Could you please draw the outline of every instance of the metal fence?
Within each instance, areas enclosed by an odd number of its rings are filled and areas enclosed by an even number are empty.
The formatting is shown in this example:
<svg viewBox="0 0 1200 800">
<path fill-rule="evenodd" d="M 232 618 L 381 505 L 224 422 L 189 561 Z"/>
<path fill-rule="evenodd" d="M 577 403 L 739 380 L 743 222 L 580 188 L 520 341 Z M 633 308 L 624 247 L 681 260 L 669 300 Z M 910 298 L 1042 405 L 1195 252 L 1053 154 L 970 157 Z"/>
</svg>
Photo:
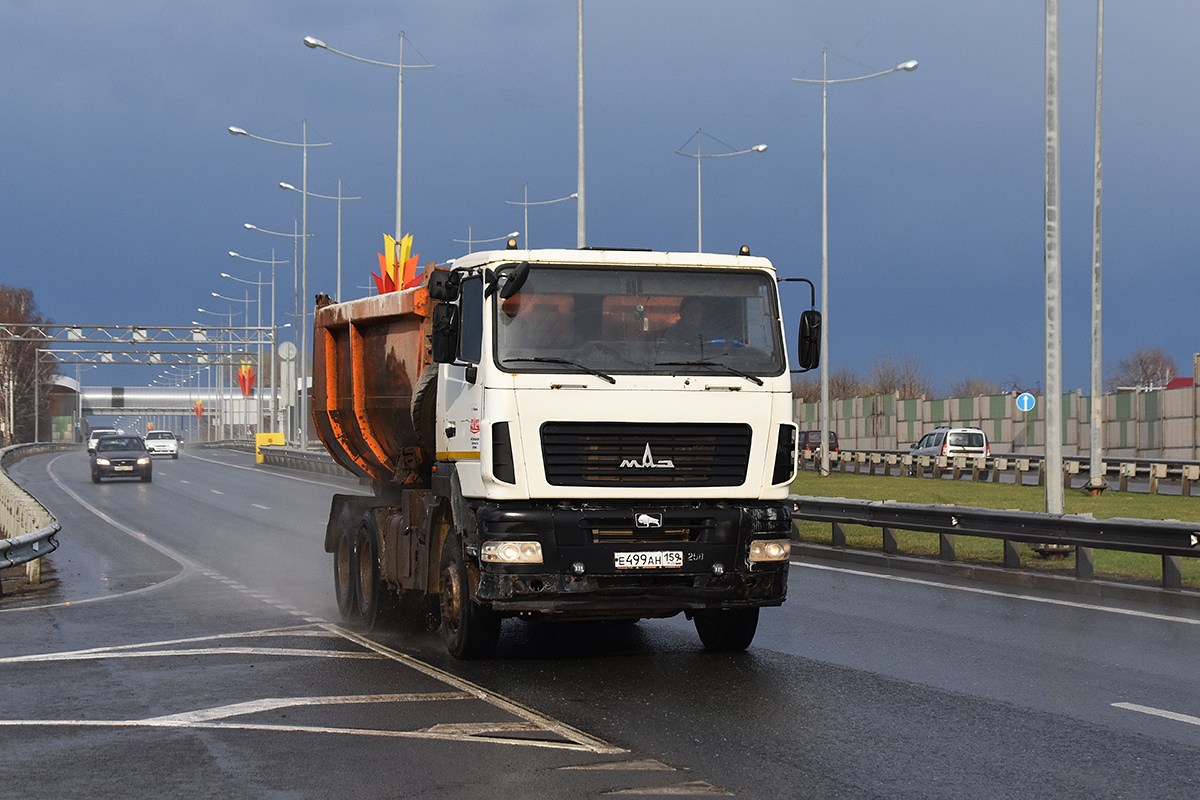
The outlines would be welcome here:
<svg viewBox="0 0 1200 800">
<path fill-rule="evenodd" d="M 31 582 L 40 582 L 40 559 L 57 548 L 56 534 L 60 531 L 60 525 L 45 507 L 9 477 L 6 470 L 7 466 L 25 456 L 56 450 L 75 449 L 79 445 L 42 443 L 11 446 L 0 451 L 0 570 L 25 563 L 27 576 Z"/>
<path fill-rule="evenodd" d="M 789 498 L 794 507 L 793 518 L 832 524 L 832 543 L 836 548 L 846 546 L 845 524 L 854 524 L 881 528 L 884 553 L 898 554 L 896 530 L 938 533 L 940 538 L 939 558 L 944 561 L 956 561 L 955 537 L 961 535 L 1003 540 L 1004 544 L 1004 567 L 1020 568 L 1018 544 L 1022 543 L 1076 548 L 1076 578 L 1090 580 L 1094 578 L 1093 548 L 1160 555 L 1162 559 L 1162 588 L 1177 590 L 1182 588 L 1181 557 L 1200 557 L 1200 523 L 1122 518 L 1098 519 L 1089 516 L 1001 510 L 963 506 L 932 505 L 793 495 Z"/>
<path fill-rule="evenodd" d="M 830 471 L 859 474 L 940 478 L 948 475 L 956 480 L 969 476 L 972 481 L 997 482 L 1010 477 L 1017 484 L 1043 486 L 1046 479 L 1044 458 L 1039 454 L 1000 454 L 983 458 L 959 456 L 953 457 L 913 456 L 906 452 L 870 450 L 843 450 L 830 454 Z M 1123 492 L 1131 490 L 1131 481 L 1144 482 L 1145 490 L 1152 494 L 1159 494 L 1165 481 L 1174 486 L 1177 482 L 1181 496 L 1192 496 L 1193 485 L 1200 480 L 1200 462 L 1159 459 L 1106 458 L 1102 460 L 1101 479 L 1107 488 Z M 1088 457 L 1064 456 L 1062 480 L 1068 490 L 1079 480 L 1086 483 L 1089 477 L 1089 461 Z M 802 470 L 818 470 L 820 466 L 819 454 L 802 450 L 798 466 Z"/>
<path fill-rule="evenodd" d="M 937 399 L 900 399 L 897 393 L 833 400 L 829 406 L 830 427 L 844 448 L 857 450 L 876 449 L 904 449 L 929 430 L 941 426 L 977 427 L 985 430 L 994 451 L 1035 453 L 1045 449 L 1045 407 L 1052 399 L 1039 394 L 1031 411 L 1017 409 L 1015 392 L 999 395 Z M 1100 397 L 1103 454 L 1115 457 L 1200 460 L 1200 383 L 1188 387 L 1110 393 Z M 1063 455 L 1088 455 L 1090 444 L 1091 398 L 1078 390 L 1061 395 Z M 796 400 L 793 417 L 804 431 L 820 427 L 820 404 Z M 1200 373 L 1200 354 L 1194 358 L 1193 374 Z"/>
</svg>

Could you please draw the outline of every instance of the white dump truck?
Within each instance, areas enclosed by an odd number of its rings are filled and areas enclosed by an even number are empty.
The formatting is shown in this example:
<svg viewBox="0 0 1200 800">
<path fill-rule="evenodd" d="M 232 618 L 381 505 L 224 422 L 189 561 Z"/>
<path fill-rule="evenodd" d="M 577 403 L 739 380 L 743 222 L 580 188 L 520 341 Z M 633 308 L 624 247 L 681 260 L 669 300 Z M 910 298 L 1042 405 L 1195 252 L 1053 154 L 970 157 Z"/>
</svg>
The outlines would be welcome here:
<svg viewBox="0 0 1200 800">
<path fill-rule="evenodd" d="M 418 286 L 340 304 L 319 297 L 315 316 L 313 410 L 319 436 L 337 461 L 373 485 L 374 496 L 335 495 L 324 546 L 334 557 L 335 589 L 341 613 L 370 627 L 387 606 L 415 603 L 439 622 L 450 653 L 459 658 L 486 658 L 495 651 L 504 618 L 633 620 L 687 614 L 707 649 L 736 650 L 751 644 L 761 607 L 781 605 L 785 598 L 792 524 L 786 498 L 795 473 L 797 438 L 776 273 L 768 259 L 749 256 L 603 249 L 522 250 L 477 252 L 456 260 L 452 269 L 427 269 Z M 801 314 L 798 361 L 804 370 L 817 364 L 821 316 L 811 309 Z"/>
</svg>

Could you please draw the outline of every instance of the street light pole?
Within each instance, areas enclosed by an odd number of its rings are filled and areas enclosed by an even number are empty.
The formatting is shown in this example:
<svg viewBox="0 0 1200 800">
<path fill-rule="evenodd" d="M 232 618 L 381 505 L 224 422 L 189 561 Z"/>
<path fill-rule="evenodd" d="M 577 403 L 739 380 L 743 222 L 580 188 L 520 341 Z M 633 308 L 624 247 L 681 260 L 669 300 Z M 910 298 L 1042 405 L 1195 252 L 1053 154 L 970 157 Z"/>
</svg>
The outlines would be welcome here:
<svg viewBox="0 0 1200 800">
<path fill-rule="evenodd" d="M 297 249 L 297 243 L 302 235 L 298 231 L 291 234 L 264 229 L 249 223 L 243 223 L 246 229 L 253 230 L 272 235 L 292 238 L 294 247 L 294 307 L 293 320 L 298 323 L 300 318 L 299 311 L 299 275 Z M 290 429 L 286 434 L 289 444 L 293 442 Z M 299 335 L 295 329 L 293 329 L 294 338 Z M 305 238 L 313 234 L 303 234 Z M 291 323 L 280 327 L 288 327 Z M 289 390 L 294 392 L 296 387 Z M 307 426 L 304 426 L 305 432 Z"/>
<path fill-rule="evenodd" d="M 301 241 L 301 295 L 303 302 L 299 304 L 299 321 L 301 384 L 300 400 L 301 428 L 300 443 L 302 449 L 307 449 L 308 437 L 307 410 L 308 406 L 307 365 L 307 298 L 308 294 L 307 281 L 307 162 L 307 151 L 309 147 L 330 146 L 329 142 L 311 144 L 307 142 L 307 121 L 303 120 L 303 135 L 301 143 L 287 142 L 269 139 L 251 134 L 241 128 L 230 127 L 229 132 L 234 135 L 242 135 L 265 142 L 287 146 L 302 147 L 302 231 L 303 237 Z"/>
<path fill-rule="evenodd" d="M 473 244 L 478 243 L 489 243 L 514 238 L 520 235 L 519 231 L 510 232 L 508 235 L 479 240 L 475 240 L 471 238 L 471 226 L 468 226 L 468 239 L 465 240 L 453 239 L 454 242 L 468 244 L 468 253 L 471 253 Z"/>
<path fill-rule="evenodd" d="M 693 154 L 677 150 L 673 151 L 679 155 L 696 159 L 697 173 L 697 229 L 698 245 L 697 252 L 703 252 L 702 235 L 702 197 L 701 166 L 703 158 L 719 158 L 740 155 L 755 152 L 765 152 L 769 147 L 765 144 L 760 144 L 748 149 L 725 153 L 707 154 L 701 154 L 701 141 L 702 130 L 698 129 L 693 137 L 697 143 L 697 152 Z"/>
<path fill-rule="evenodd" d="M 822 260 L 821 319 L 822 328 L 820 362 L 821 476 L 829 475 L 829 438 L 830 416 L 828 351 L 829 334 L 828 319 L 828 236 L 827 103 L 827 85 L 861 81 L 903 70 L 910 72 L 918 68 L 918 62 L 914 60 L 904 62 L 888 70 L 853 78 L 829 80 L 827 76 L 827 50 L 823 50 L 823 74 L 821 80 L 793 78 L 794 82 L 822 85 Z"/>
<path fill-rule="evenodd" d="M 548 205 L 572 199 L 578 199 L 579 193 L 575 192 L 567 196 L 545 201 L 536 201 L 532 202 L 528 201 L 528 183 L 524 185 L 524 201 L 505 201 L 506 204 L 519 205 L 524 206 L 524 232 L 525 248 L 530 249 L 528 230 L 528 207 L 532 205 Z"/>
<path fill-rule="evenodd" d="M 321 40 L 307 35 L 303 40 L 304 45 L 311 49 L 324 49 L 347 58 L 360 62 L 397 69 L 398 100 L 397 104 L 396 185 L 395 239 L 398 244 L 403 237 L 401 210 L 402 192 L 402 141 L 403 119 L 403 75 L 405 69 L 426 69 L 435 68 L 433 64 L 417 65 L 404 65 L 403 60 L 403 48 L 405 35 L 402 30 L 399 35 L 400 39 L 399 63 L 393 64 L 359 57 L 334 49 Z"/>
<path fill-rule="evenodd" d="M 341 265 L 342 249 L 341 245 L 342 225 L 342 200 L 357 200 L 363 198 L 358 196 L 348 197 L 342 195 L 342 181 L 339 177 L 338 184 L 338 196 L 328 196 L 315 193 L 307 193 L 307 196 L 337 201 L 337 271 L 336 294 L 335 301 L 341 303 Z M 283 189 L 298 192 L 302 191 L 289 183 L 280 182 L 279 186 Z"/>
<path fill-rule="evenodd" d="M 581 249 L 586 246 L 585 162 L 584 87 L 584 45 L 583 0 L 577 0 L 577 193 L 578 197 L 577 210 L 577 247 Z"/>
</svg>

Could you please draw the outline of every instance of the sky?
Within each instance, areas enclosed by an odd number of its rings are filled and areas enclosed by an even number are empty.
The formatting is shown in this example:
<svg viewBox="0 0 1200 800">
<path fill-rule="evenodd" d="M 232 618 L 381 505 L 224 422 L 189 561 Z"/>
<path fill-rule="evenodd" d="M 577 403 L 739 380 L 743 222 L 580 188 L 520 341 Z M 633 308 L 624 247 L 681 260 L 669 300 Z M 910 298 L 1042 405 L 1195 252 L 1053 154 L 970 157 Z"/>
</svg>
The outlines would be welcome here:
<svg viewBox="0 0 1200 800">
<path fill-rule="evenodd" d="M 343 297 L 362 296 L 395 218 L 396 71 L 303 46 L 306 35 L 363 58 L 396 64 L 403 31 L 405 65 L 433 64 L 404 74 L 403 224 L 424 264 L 462 255 L 466 241 L 524 231 L 522 207 L 504 201 L 556 199 L 576 191 L 576 2 L 188 0 L 0 0 L 0 205 L 0 284 L 31 289 L 44 318 L 77 325 L 190 325 L 203 308 L 240 315 L 245 308 L 210 296 L 243 297 L 248 287 L 220 277 L 222 271 L 255 281 L 263 265 L 227 256 L 287 260 L 276 272 L 276 319 L 290 322 L 295 300 L 291 240 L 245 229 L 244 224 L 290 233 L 301 216 L 301 196 L 277 185 L 302 183 L 302 150 L 229 135 L 231 125 L 269 139 L 324 144 L 307 150 L 309 192 L 363 198 L 342 203 Z M 676 150 L 716 153 L 768 144 L 768 151 L 703 162 L 704 249 L 733 254 L 743 244 L 772 261 L 782 276 L 811 278 L 819 284 L 821 268 L 821 88 L 791 78 L 819 79 L 825 50 L 831 80 L 871 74 L 915 58 L 919 69 L 828 88 L 829 368 L 866 376 L 881 357 L 914 362 L 941 395 L 968 377 L 1031 390 L 1044 385 L 1043 264 L 1045 4 L 1036 0 L 827 0 L 584 0 L 587 245 L 691 251 L 696 249 L 696 162 Z M 1188 376 L 1197 342 L 1200 281 L 1196 277 L 1200 92 L 1194 61 L 1200 10 L 1195 0 L 1143 0 L 1105 8 L 1103 174 L 1104 373 L 1138 347 L 1161 347 Z M 1060 0 L 1063 390 L 1089 388 L 1097 3 L 1093 0 Z M 309 198 L 308 293 L 335 292 L 338 231 L 336 201 Z M 570 201 L 529 207 L 529 243 L 535 247 L 575 247 L 577 207 Z M 98 367 L 84 383 L 146 385 L 153 367 Z M 809 294 L 802 284 L 783 285 L 789 348 Z"/>
</svg>

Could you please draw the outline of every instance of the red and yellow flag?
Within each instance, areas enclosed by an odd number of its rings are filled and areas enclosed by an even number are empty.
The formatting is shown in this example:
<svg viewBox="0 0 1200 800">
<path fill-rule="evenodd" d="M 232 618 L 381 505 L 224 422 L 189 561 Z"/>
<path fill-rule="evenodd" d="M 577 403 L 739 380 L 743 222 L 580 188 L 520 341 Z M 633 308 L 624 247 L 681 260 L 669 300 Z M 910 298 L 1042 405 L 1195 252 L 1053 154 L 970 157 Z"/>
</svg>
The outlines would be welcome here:
<svg viewBox="0 0 1200 800">
<path fill-rule="evenodd" d="M 385 234 L 385 253 L 377 253 L 380 267 L 380 275 L 372 274 L 380 294 L 413 287 L 420 283 L 415 273 L 420 254 L 411 254 L 413 238 L 411 234 L 403 236 L 398 247 L 396 240 Z"/>
<path fill-rule="evenodd" d="M 249 397 L 253 390 L 256 374 L 250 362 L 243 360 L 237 374 L 237 379 L 243 395 L 243 397 Z"/>
</svg>

